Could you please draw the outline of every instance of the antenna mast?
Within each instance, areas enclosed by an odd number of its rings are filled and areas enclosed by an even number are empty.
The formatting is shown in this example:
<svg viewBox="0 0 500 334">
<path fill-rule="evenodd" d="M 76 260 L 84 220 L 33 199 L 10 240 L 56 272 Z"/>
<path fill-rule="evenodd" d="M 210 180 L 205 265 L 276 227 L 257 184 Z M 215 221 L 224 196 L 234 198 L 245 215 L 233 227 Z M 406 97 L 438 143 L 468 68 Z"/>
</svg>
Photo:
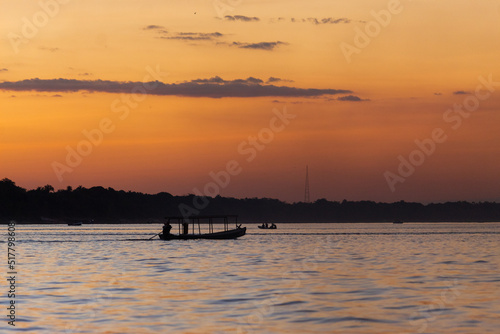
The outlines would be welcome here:
<svg viewBox="0 0 500 334">
<path fill-rule="evenodd" d="M 310 199 L 309 184 L 308 170 L 308 166 L 306 164 L 306 174 L 305 185 L 305 189 L 304 202 L 306 203 L 310 203 Z"/>
</svg>

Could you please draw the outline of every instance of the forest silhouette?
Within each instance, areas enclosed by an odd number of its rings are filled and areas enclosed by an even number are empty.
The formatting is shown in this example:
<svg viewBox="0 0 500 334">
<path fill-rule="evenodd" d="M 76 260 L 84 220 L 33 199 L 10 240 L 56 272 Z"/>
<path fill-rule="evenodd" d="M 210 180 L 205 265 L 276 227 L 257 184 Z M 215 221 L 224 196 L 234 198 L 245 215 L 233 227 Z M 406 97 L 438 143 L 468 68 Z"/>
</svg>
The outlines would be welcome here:
<svg viewBox="0 0 500 334">
<path fill-rule="evenodd" d="M 408 222 L 473 222 L 500 221 L 500 204 L 495 202 L 454 202 L 425 204 L 410 202 L 380 203 L 372 201 L 331 201 L 320 199 L 310 203 L 287 203 L 276 199 L 264 198 L 246 198 L 242 199 L 221 197 L 198 197 L 194 195 L 174 196 L 165 192 L 154 194 L 118 190 L 99 186 L 88 188 L 80 187 L 55 190 L 50 184 L 30 190 L 17 186 L 11 179 L 2 179 L 0 183 L 0 217 L 2 224 L 12 220 L 33 223 L 63 223 L 75 221 L 99 223 L 138 223 L 161 222 L 165 216 L 192 215 L 200 214 L 205 215 L 215 214 L 220 215 L 237 214 L 241 222 L 384 222 L 391 222 L 397 220 Z"/>
</svg>

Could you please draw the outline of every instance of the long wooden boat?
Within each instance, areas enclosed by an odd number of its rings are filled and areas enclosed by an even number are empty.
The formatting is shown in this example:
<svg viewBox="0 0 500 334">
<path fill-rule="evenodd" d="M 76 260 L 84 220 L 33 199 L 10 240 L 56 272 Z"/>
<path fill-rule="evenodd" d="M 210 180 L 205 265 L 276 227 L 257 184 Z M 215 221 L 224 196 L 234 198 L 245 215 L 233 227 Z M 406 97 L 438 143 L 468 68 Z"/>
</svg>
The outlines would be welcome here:
<svg viewBox="0 0 500 334">
<path fill-rule="evenodd" d="M 163 234 L 159 234 L 160 239 L 165 240 L 180 240 L 203 239 L 212 239 L 216 240 L 229 239 L 235 239 L 242 236 L 246 234 L 246 227 L 240 227 L 232 230 L 216 232 L 212 233 L 200 234 L 190 234 L 182 235 L 184 234 L 179 235 L 169 234 L 165 235 Z"/>
<path fill-rule="evenodd" d="M 237 224 L 237 215 L 225 215 L 223 216 L 212 215 L 208 216 L 197 216 L 183 217 L 175 216 L 166 218 L 168 222 L 164 225 L 169 227 L 166 232 L 160 233 L 159 236 L 161 240 L 182 240 L 205 239 L 221 240 L 226 239 L 234 239 L 246 235 L 246 227 L 242 227 Z M 174 234 L 170 233 L 171 223 L 178 223 L 178 234 Z M 223 224 L 223 228 L 222 231 L 214 231 L 214 224 Z M 229 229 L 229 219 L 233 219 L 236 227 L 233 229 Z M 201 225 L 206 225 L 202 232 Z"/>
</svg>

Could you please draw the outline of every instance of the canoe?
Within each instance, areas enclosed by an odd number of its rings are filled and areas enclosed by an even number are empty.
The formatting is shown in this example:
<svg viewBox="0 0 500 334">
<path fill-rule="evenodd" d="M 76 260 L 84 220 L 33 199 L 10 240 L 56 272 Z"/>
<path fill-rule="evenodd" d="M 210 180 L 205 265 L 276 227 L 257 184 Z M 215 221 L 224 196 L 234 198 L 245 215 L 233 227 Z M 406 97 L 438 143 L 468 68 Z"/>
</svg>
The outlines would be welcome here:
<svg viewBox="0 0 500 334">
<path fill-rule="evenodd" d="M 165 240 L 181 240 L 204 239 L 212 239 L 216 240 L 229 239 L 235 239 L 242 236 L 246 234 L 246 227 L 240 227 L 235 229 L 230 230 L 211 233 L 201 234 L 170 234 L 166 235 L 162 234 L 159 234 L 160 239 Z"/>
</svg>

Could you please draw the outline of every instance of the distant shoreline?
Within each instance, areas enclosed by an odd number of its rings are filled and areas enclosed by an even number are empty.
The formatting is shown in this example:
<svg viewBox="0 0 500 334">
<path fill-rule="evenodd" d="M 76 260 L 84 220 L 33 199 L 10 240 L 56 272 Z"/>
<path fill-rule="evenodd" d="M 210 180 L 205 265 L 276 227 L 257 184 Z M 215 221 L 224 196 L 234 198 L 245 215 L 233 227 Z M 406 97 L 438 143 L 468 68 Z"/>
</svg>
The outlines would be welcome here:
<svg viewBox="0 0 500 334">
<path fill-rule="evenodd" d="M 332 201 L 320 199 L 310 203 L 301 202 L 287 203 L 276 199 L 264 198 L 256 198 L 202 197 L 193 195 L 175 196 L 165 192 L 153 195 L 101 187 L 84 188 L 80 186 L 75 189 L 69 187 L 56 191 L 50 184 L 30 191 L 20 187 L 8 179 L 2 179 L 0 183 L 0 221 L 4 223 L 14 220 L 20 224 L 66 224 L 70 223 L 119 224 L 155 224 L 165 222 L 164 217 L 171 216 L 214 215 L 238 215 L 238 223 L 261 223 L 265 222 L 284 223 L 391 223 L 397 221 L 405 222 L 452 223 L 463 223 L 500 222 L 500 203 L 492 202 L 454 202 L 426 204 L 402 201 L 390 203 L 367 201 Z"/>
<path fill-rule="evenodd" d="M 72 227 L 78 227 L 96 225 L 147 225 L 164 224 L 165 221 L 151 222 L 130 221 L 128 222 L 118 222 L 104 221 L 106 222 L 83 223 L 77 226 L 69 226 Z M 477 224 L 500 223 L 500 221 L 416 221 L 412 222 L 410 221 L 400 225 L 409 224 L 445 224 L 449 223 L 458 224 Z M 276 224 L 347 224 L 388 224 L 393 225 L 393 222 L 376 221 L 368 222 L 355 221 L 353 222 L 273 222 Z M 0 225 L 8 225 L 12 221 L 19 225 L 59 225 L 68 226 L 68 223 L 59 222 L 55 223 L 43 222 L 33 222 L 19 221 L 15 220 L 0 221 Z M 255 225 L 259 225 L 267 221 L 256 222 L 238 221 L 238 223 Z M 214 225 L 222 225 L 223 223 L 215 222 Z"/>
</svg>

